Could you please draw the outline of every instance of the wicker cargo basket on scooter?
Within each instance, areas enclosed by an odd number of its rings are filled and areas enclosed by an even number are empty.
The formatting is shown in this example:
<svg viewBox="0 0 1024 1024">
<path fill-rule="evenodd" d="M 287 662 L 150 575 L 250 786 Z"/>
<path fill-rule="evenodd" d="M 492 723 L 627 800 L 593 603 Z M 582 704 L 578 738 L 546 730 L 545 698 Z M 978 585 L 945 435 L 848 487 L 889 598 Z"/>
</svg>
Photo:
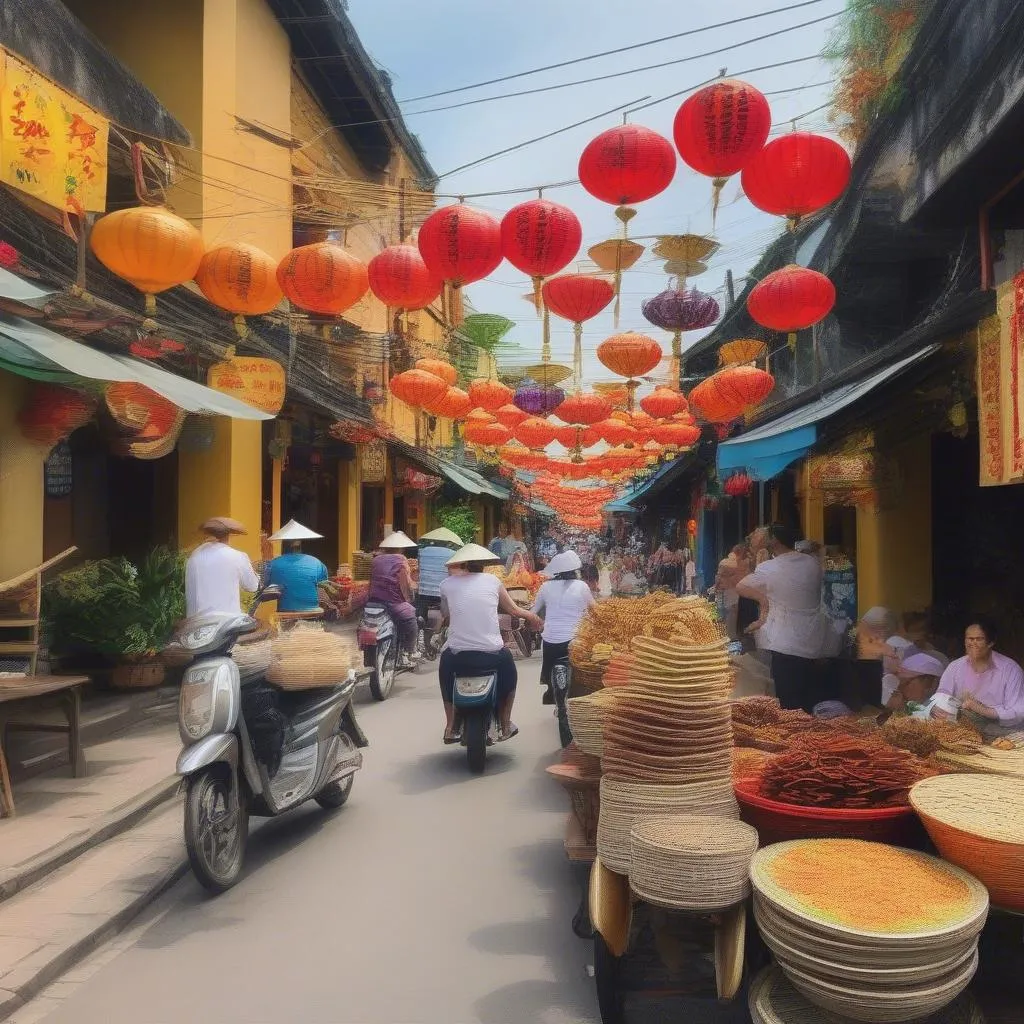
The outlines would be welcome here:
<svg viewBox="0 0 1024 1024">
<path fill-rule="evenodd" d="M 354 663 L 354 653 L 350 643 L 341 637 L 326 631 L 320 626 L 300 623 L 271 642 L 273 660 L 267 673 L 267 681 L 283 690 L 298 690 L 335 686 L 343 682 Z"/>
</svg>

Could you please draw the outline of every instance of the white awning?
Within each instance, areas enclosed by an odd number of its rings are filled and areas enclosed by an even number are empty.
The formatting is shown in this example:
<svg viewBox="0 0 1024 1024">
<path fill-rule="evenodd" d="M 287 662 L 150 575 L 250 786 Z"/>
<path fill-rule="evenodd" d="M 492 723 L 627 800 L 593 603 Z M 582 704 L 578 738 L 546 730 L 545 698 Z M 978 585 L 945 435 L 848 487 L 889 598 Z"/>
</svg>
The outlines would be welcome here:
<svg viewBox="0 0 1024 1024">
<path fill-rule="evenodd" d="M 274 416 L 206 386 L 176 375 L 152 364 L 123 355 L 111 355 L 91 348 L 83 343 L 66 338 L 36 323 L 0 311 L 0 351 L 6 363 L 16 366 L 20 363 L 28 368 L 41 369 L 41 358 L 55 370 L 64 370 L 83 378 L 107 381 L 131 381 L 145 385 L 187 412 L 203 415 L 217 415 L 246 420 L 269 420 Z"/>
</svg>

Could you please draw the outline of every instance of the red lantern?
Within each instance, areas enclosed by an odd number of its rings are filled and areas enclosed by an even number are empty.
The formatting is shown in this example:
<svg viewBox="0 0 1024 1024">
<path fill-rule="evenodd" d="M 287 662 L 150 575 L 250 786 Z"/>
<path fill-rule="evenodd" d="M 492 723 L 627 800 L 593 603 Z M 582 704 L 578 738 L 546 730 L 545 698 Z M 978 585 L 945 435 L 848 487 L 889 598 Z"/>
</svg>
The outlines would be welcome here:
<svg viewBox="0 0 1024 1024">
<path fill-rule="evenodd" d="M 490 411 L 494 411 L 511 402 L 513 397 L 513 391 L 498 380 L 481 378 L 473 381 L 468 390 L 469 396 L 475 407 Z"/>
<path fill-rule="evenodd" d="M 412 369 L 399 374 L 392 378 L 389 384 L 391 392 L 398 398 L 413 407 L 424 407 L 439 401 L 446 395 L 449 385 L 442 379 L 422 369 Z"/>
<path fill-rule="evenodd" d="M 685 397 L 679 392 L 667 387 L 658 387 L 652 393 L 641 400 L 640 405 L 641 409 L 656 419 L 661 419 L 670 417 L 686 410 L 688 406 Z"/>
<path fill-rule="evenodd" d="M 832 139 L 812 133 L 794 132 L 770 143 L 744 168 L 741 181 L 744 192 L 754 206 L 768 213 L 787 217 L 795 221 L 822 208 L 837 199 L 847 187 L 851 172 L 851 160 L 845 149 Z"/>
<path fill-rule="evenodd" d="M 700 440 L 701 432 L 698 427 L 679 422 L 670 422 L 662 424 L 656 424 L 651 431 L 652 436 L 655 441 L 670 448 L 690 448 Z"/>
<path fill-rule="evenodd" d="M 436 210 L 421 226 L 418 236 L 419 250 L 428 269 L 435 275 L 457 287 L 483 279 L 498 267 L 502 260 L 500 223 L 488 214 L 464 205 L 459 204 Z"/>
<path fill-rule="evenodd" d="M 578 439 L 578 427 L 567 424 L 555 425 L 555 440 L 567 449 L 572 449 L 576 446 Z"/>
<path fill-rule="evenodd" d="M 708 422 L 724 424 L 739 417 L 748 409 L 764 400 L 773 390 L 775 382 L 771 374 L 750 365 L 731 365 L 712 375 L 691 391 L 690 402 Z"/>
<path fill-rule="evenodd" d="M 17 415 L 17 421 L 24 436 L 31 441 L 52 448 L 90 420 L 95 413 L 96 399 L 73 389 L 47 383 L 39 382 L 31 385 L 27 402 Z"/>
<path fill-rule="evenodd" d="M 676 146 L 684 162 L 699 173 L 721 182 L 740 171 L 759 153 L 767 140 L 771 125 L 771 112 L 768 102 L 761 92 L 746 82 L 725 78 L 700 90 L 685 101 L 675 116 L 673 131 Z"/>
<path fill-rule="evenodd" d="M 556 439 L 556 428 L 549 420 L 538 417 L 529 417 L 515 428 L 514 437 L 529 448 L 536 450 L 544 448 Z"/>
<path fill-rule="evenodd" d="M 673 179 L 676 168 L 676 156 L 670 141 L 653 130 L 637 125 L 628 124 L 612 128 L 600 134 L 587 145 L 580 158 L 578 172 L 581 183 L 587 192 L 604 202 L 618 206 L 624 206 L 645 201 L 665 190 Z"/>
<path fill-rule="evenodd" d="M 513 404 L 509 403 L 498 408 L 494 414 L 497 420 L 508 428 L 513 429 L 526 419 L 530 415 Z"/>
<path fill-rule="evenodd" d="M 597 355 L 602 364 L 617 374 L 630 378 L 640 377 L 656 368 L 662 357 L 662 349 L 656 341 L 648 336 L 633 332 L 627 332 L 609 337 L 598 346 Z"/>
<path fill-rule="evenodd" d="M 753 486 L 753 482 L 749 476 L 743 472 L 738 472 L 729 477 L 722 486 L 725 493 L 732 497 L 746 497 L 751 493 Z"/>
<path fill-rule="evenodd" d="M 395 309 L 418 310 L 430 305 L 440 294 L 443 284 L 440 278 L 429 270 L 416 246 L 405 244 L 387 247 L 371 259 L 367 267 L 369 287 L 375 296 L 387 306 Z"/>
<path fill-rule="evenodd" d="M 415 367 L 440 378 L 446 382 L 449 386 L 453 386 L 457 383 L 458 375 L 456 368 L 446 361 L 430 357 L 416 360 Z"/>
<path fill-rule="evenodd" d="M 543 300 L 546 306 L 552 313 L 577 325 L 596 316 L 609 305 L 614 297 L 614 287 L 608 280 L 597 277 L 575 274 L 552 278 L 545 282 L 542 289 Z"/>
<path fill-rule="evenodd" d="M 360 300 L 369 288 L 366 266 L 335 242 L 320 242 L 291 249 L 278 266 L 277 280 L 286 297 L 298 308 L 326 316 L 340 315 Z"/>
<path fill-rule="evenodd" d="M 481 408 L 474 408 L 466 417 L 466 426 L 493 423 L 497 421 L 495 416 Z"/>
<path fill-rule="evenodd" d="M 794 265 L 789 265 L 768 275 L 751 290 L 747 300 L 748 311 L 756 322 L 772 330 L 790 333 L 805 329 L 821 321 L 833 308 L 836 298 L 835 288 L 827 277 L 815 271 Z"/>
<path fill-rule="evenodd" d="M 567 423 L 577 425 L 592 425 L 606 418 L 612 413 L 612 406 L 606 399 L 597 394 L 577 392 L 567 398 L 556 408 L 555 413 L 560 419 Z"/>
<path fill-rule="evenodd" d="M 505 444 L 512 439 L 512 432 L 500 423 L 495 422 L 486 424 L 467 425 L 464 429 L 464 437 L 472 443 L 488 447 L 495 447 Z"/>
<path fill-rule="evenodd" d="M 596 430 L 600 433 L 601 438 L 612 445 L 618 445 L 639 441 L 639 433 L 631 424 L 615 418 L 609 418 L 595 425 Z"/>
<path fill-rule="evenodd" d="M 472 402 L 466 392 L 454 386 L 450 386 L 445 394 L 435 403 L 425 406 L 426 410 L 432 414 L 446 419 L 457 420 L 464 419 L 472 409 Z"/>
<path fill-rule="evenodd" d="M 539 198 L 518 205 L 509 210 L 501 222 L 501 240 L 502 254 L 515 267 L 536 280 L 556 273 L 569 264 L 578 252 L 582 241 L 582 226 L 572 210 L 559 204 Z"/>
</svg>

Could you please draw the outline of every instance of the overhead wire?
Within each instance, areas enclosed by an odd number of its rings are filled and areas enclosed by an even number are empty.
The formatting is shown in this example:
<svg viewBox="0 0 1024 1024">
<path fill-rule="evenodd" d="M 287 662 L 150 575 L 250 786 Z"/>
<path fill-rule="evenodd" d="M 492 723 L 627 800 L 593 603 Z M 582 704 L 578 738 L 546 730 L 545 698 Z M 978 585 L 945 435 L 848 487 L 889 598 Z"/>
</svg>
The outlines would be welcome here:
<svg viewBox="0 0 1024 1024">
<path fill-rule="evenodd" d="M 732 27 L 739 24 L 815 5 L 825 0 L 800 0 L 800 2 L 706 26 L 691 29 L 639 43 L 632 44 L 515 73 L 468 85 L 452 88 L 401 100 L 399 102 L 410 103 L 471 90 L 544 72 L 630 51 L 665 42 L 693 36 L 716 29 Z"/>
</svg>

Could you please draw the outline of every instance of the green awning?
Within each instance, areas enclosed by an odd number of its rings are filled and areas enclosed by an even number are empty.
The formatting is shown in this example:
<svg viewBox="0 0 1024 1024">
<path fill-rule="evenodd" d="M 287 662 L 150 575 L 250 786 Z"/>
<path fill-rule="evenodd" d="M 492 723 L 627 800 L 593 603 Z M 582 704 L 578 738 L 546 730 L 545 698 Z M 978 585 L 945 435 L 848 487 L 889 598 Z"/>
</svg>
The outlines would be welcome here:
<svg viewBox="0 0 1024 1024">
<path fill-rule="evenodd" d="M 0 311 L 0 360 L 15 372 L 34 379 L 57 379 L 46 375 L 55 374 L 100 381 L 130 381 L 142 384 L 161 395 L 186 412 L 202 415 L 217 415 L 246 420 L 267 420 L 275 417 L 234 398 L 145 362 L 122 355 L 111 355 L 64 337 L 36 323 Z"/>
<path fill-rule="evenodd" d="M 510 491 L 492 483 L 480 474 L 466 467 L 458 467 L 440 462 L 439 467 L 442 474 L 451 482 L 466 492 L 473 495 L 493 497 L 503 501 L 508 500 Z"/>
</svg>

